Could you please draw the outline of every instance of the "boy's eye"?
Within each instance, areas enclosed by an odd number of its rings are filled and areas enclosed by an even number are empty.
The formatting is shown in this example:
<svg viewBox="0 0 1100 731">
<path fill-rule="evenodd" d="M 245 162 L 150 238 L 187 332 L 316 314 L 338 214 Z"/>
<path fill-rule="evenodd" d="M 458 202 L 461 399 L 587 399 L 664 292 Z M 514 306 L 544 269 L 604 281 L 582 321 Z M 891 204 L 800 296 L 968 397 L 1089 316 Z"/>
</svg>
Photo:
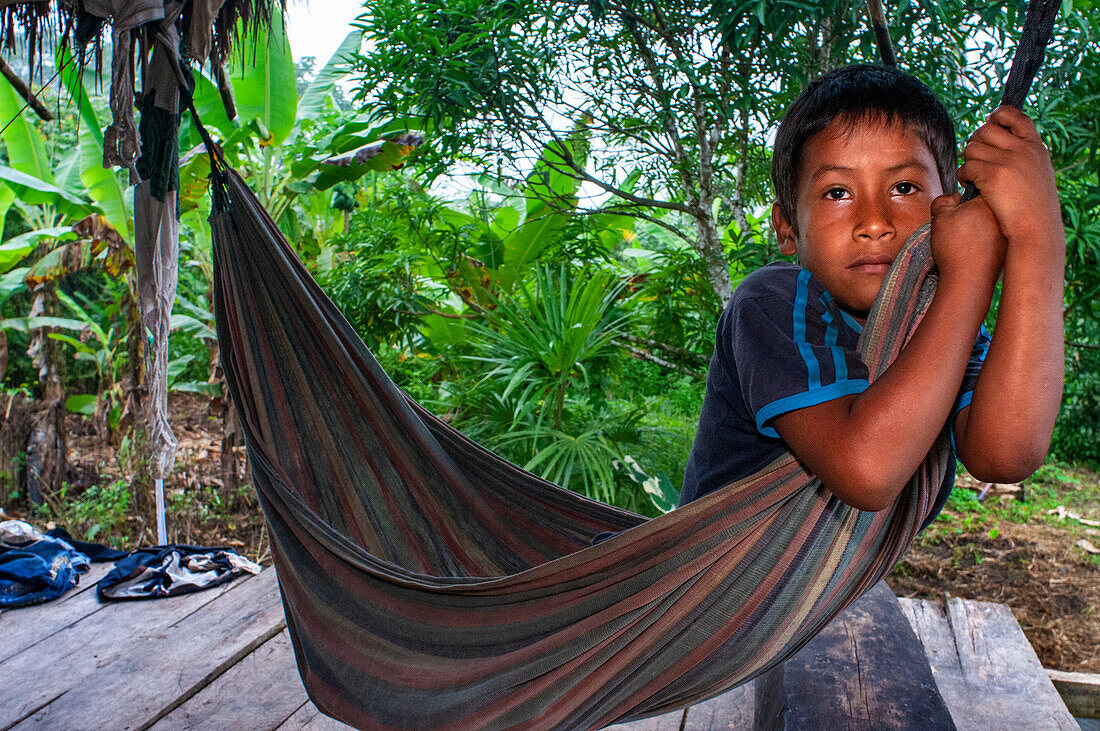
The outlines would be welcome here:
<svg viewBox="0 0 1100 731">
<path fill-rule="evenodd" d="M 900 195 L 907 195 L 916 192 L 916 186 L 912 183 L 903 181 L 895 185 L 895 191 Z"/>
<path fill-rule="evenodd" d="M 839 187 L 827 189 L 825 197 L 830 200 L 843 200 L 847 195 L 847 190 Z"/>
</svg>

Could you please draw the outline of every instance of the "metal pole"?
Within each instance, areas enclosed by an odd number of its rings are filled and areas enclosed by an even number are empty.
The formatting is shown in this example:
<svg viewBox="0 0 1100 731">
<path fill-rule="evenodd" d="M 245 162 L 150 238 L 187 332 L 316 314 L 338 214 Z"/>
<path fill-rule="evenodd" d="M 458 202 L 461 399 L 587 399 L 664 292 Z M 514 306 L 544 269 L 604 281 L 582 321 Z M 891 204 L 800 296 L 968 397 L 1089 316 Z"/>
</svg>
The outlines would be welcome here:
<svg viewBox="0 0 1100 731">
<path fill-rule="evenodd" d="M 157 529 L 158 545 L 162 546 L 167 545 L 167 538 L 165 508 L 164 484 L 162 479 L 155 479 L 156 495 Z"/>
</svg>

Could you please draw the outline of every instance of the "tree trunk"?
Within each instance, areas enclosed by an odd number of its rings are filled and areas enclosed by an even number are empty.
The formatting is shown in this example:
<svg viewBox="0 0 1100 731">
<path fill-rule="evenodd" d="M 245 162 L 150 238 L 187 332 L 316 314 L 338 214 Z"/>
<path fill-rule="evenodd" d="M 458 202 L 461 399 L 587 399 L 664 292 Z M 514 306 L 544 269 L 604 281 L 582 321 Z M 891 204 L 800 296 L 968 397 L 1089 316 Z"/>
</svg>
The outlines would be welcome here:
<svg viewBox="0 0 1100 731">
<path fill-rule="evenodd" d="M 717 229 L 717 223 L 714 219 L 710 202 L 703 198 L 695 208 L 693 216 L 698 236 L 697 250 L 705 262 L 708 280 L 724 309 L 732 299 L 733 291 L 729 273 L 729 267 Z"/>
<path fill-rule="evenodd" d="M 110 443 L 111 437 L 109 426 L 110 399 L 104 397 L 102 388 L 96 395 L 96 399 L 93 417 L 93 429 L 97 437 L 105 443 Z"/>
<path fill-rule="evenodd" d="M 26 484 L 24 478 L 28 440 L 31 432 L 33 412 L 31 402 L 20 394 L 11 394 L 0 406 L 3 410 L 3 418 L 0 422 L 0 506 L 9 503 L 9 497 L 18 491 Z"/>
<path fill-rule="evenodd" d="M 238 413 L 231 399 L 227 393 L 223 396 L 223 436 L 221 444 L 221 464 L 223 476 L 223 481 L 227 494 L 223 495 L 224 501 L 231 501 L 233 495 L 240 484 L 240 475 L 237 457 L 236 448 L 243 445 L 243 431 L 241 427 Z"/>
<path fill-rule="evenodd" d="M 236 490 L 240 485 L 241 472 L 237 457 L 236 449 L 244 444 L 244 435 L 238 412 L 228 392 L 220 362 L 220 353 L 217 342 L 210 343 L 211 363 L 209 381 L 221 383 L 221 396 L 215 399 L 212 406 L 216 407 L 220 400 L 220 415 L 223 426 L 223 433 L 221 443 L 221 459 L 222 481 L 224 486 L 223 503 L 232 504 Z"/>
<path fill-rule="evenodd" d="M 63 424 L 64 410 L 62 399 L 48 399 L 43 401 L 40 408 L 34 416 L 31 431 L 26 450 L 27 488 L 28 498 L 31 503 L 37 505 L 43 504 L 46 495 L 60 491 L 66 470 L 66 452 L 65 433 Z"/>
<path fill-rule="evenodd" d="M 128 330 L 126 337 L 127 347 L 127 369 L 122 378 L 122 409 L 116 434 L 124 434 L 136 425 L 141 425 L 146 395 L 144 346 L 145 340 L 144 328 L 136 293 L 136 283 L 132 272 L 127 274 L 128 293 L 124 302 L 125 314 Z"/>
<path fill-rule="evenodd" d="M 49 328 L 39 328 L 33 333 L 28 351 L 43 389 L 41 406 L 35 415 L 27 447 L 27 477 L 28 497 L 32 504 L 43 504 L 46 493 L 60 490 L 66 470 L 66 453 L 64 424 L 64 396 L 61 372 L 63 365 L 60 343 L 47 337 Z M 56 295 L 51 285 L 43 284 L 36 290 L 29 317 L 51 315 L 55 312 Z"/>
<path fill-rule="evenodd" d="M 6 334 L 4 331 L 0 331 L 0 382 L 2 382 L 5 376 L 8 357 L 8 348 Z"/>
<path fill-rule="evenodd" d="M 730 201 L 732 211 L 740 232 L 740 245 L 751 239 L 751 229 L 745 212 L 744 201 L 745 182 L 748 170 L 748 139 L 747 128 L 743 127 L 740 133 L 739 150 L 739 157 L 735 170 L 736 177 L 733 194 Z"/>
</svg>

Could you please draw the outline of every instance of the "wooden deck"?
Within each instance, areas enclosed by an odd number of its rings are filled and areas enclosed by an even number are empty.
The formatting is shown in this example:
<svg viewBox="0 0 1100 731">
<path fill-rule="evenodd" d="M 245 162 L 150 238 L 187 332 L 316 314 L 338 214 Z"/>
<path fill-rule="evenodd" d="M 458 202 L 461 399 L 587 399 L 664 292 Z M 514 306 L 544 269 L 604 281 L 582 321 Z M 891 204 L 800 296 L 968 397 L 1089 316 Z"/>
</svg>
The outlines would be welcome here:
<svg viewBox="0 0 1100 731">
<path fill-rule="evenodd" d="M 344 729 L 348 727 L 319 713 L 308 699 L 296 669 L 273 568 L 209 591 L 156 601 L 99 604 L 93 585 L 108 567 L 98 566 L 60 601 L 0 613 L 0 729 Z M 621 731 L 757 728 L 869 729 L 874 728 L 950 728 L 952 720 L 959 729 L 1078 729 L 1006 606 L 953 599 L 944 606 L 913 600 L 896 601 L 881 583 L 778 671 L 688 710 L 613 728 Z"/>
</svg>

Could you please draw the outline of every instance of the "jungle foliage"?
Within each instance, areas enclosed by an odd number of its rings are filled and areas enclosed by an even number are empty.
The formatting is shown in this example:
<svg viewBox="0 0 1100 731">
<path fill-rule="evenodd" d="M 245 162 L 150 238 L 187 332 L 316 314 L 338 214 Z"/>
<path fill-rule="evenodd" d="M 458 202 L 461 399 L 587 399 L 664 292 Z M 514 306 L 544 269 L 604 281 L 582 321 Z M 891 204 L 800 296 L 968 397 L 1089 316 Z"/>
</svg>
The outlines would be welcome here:
<svg viewBox="0 0 1100 731">
<path fill-rule="evenodd" d="M 770 226 L 769 143 L 783 111 L 808 80 L 843 63 L 876 61 L 861 1 L 727 0 L 699 4 L 595 0 L 550 3 L 537 0 L 367 0 L 359 27 L 328 64 L 295 67 L 286 41 L 264 36 L 228 64 L 239 116 L 229 119 L 214 80 L 196 70 L 196 105 L 234 166 L 243 172 L 314 275 L 400 385 L 454 425 L 525 467 L 591 496 L 648 514 L 672 508 L 694 434 L 718 315 L 740 278 L 778 256 Z M 0 366 L 7 392 L 57 399 L 92 420 L 105 439 L 124 440 L 132 392 L 141 379 L 141 330 L 136 325 L 128 190 L 123 177 L 98 165 L 104 100 L 96 87 L 69 73 L 57 94 L 65 114 L 58 126 L 35 123 L 11 89 L 0 83 L 0 115 L 9 120 L 0 173 Z M 1067 383 L 1052 450 L 1062 460 L 1100 465 L 1100 124 L 1094 111 L 1100 101 L 1100 26 L 1094 2 L 1066 2 L 1047 61 L 1028 103 L 1054 158 L 1067 233 Z M 1026 4 L 919 0 L 893 5 L 889 19 L 901 64 L 937 90 L 956 120 L 961 143 L 995 106 Z M 181 279 L 173 323 L 173 389 L 222 397 L 210 302 L 209 161 L 189 120 L 181 128 Z M 339 82 L 356 88 L 350 105 Z"/>
</svg>

